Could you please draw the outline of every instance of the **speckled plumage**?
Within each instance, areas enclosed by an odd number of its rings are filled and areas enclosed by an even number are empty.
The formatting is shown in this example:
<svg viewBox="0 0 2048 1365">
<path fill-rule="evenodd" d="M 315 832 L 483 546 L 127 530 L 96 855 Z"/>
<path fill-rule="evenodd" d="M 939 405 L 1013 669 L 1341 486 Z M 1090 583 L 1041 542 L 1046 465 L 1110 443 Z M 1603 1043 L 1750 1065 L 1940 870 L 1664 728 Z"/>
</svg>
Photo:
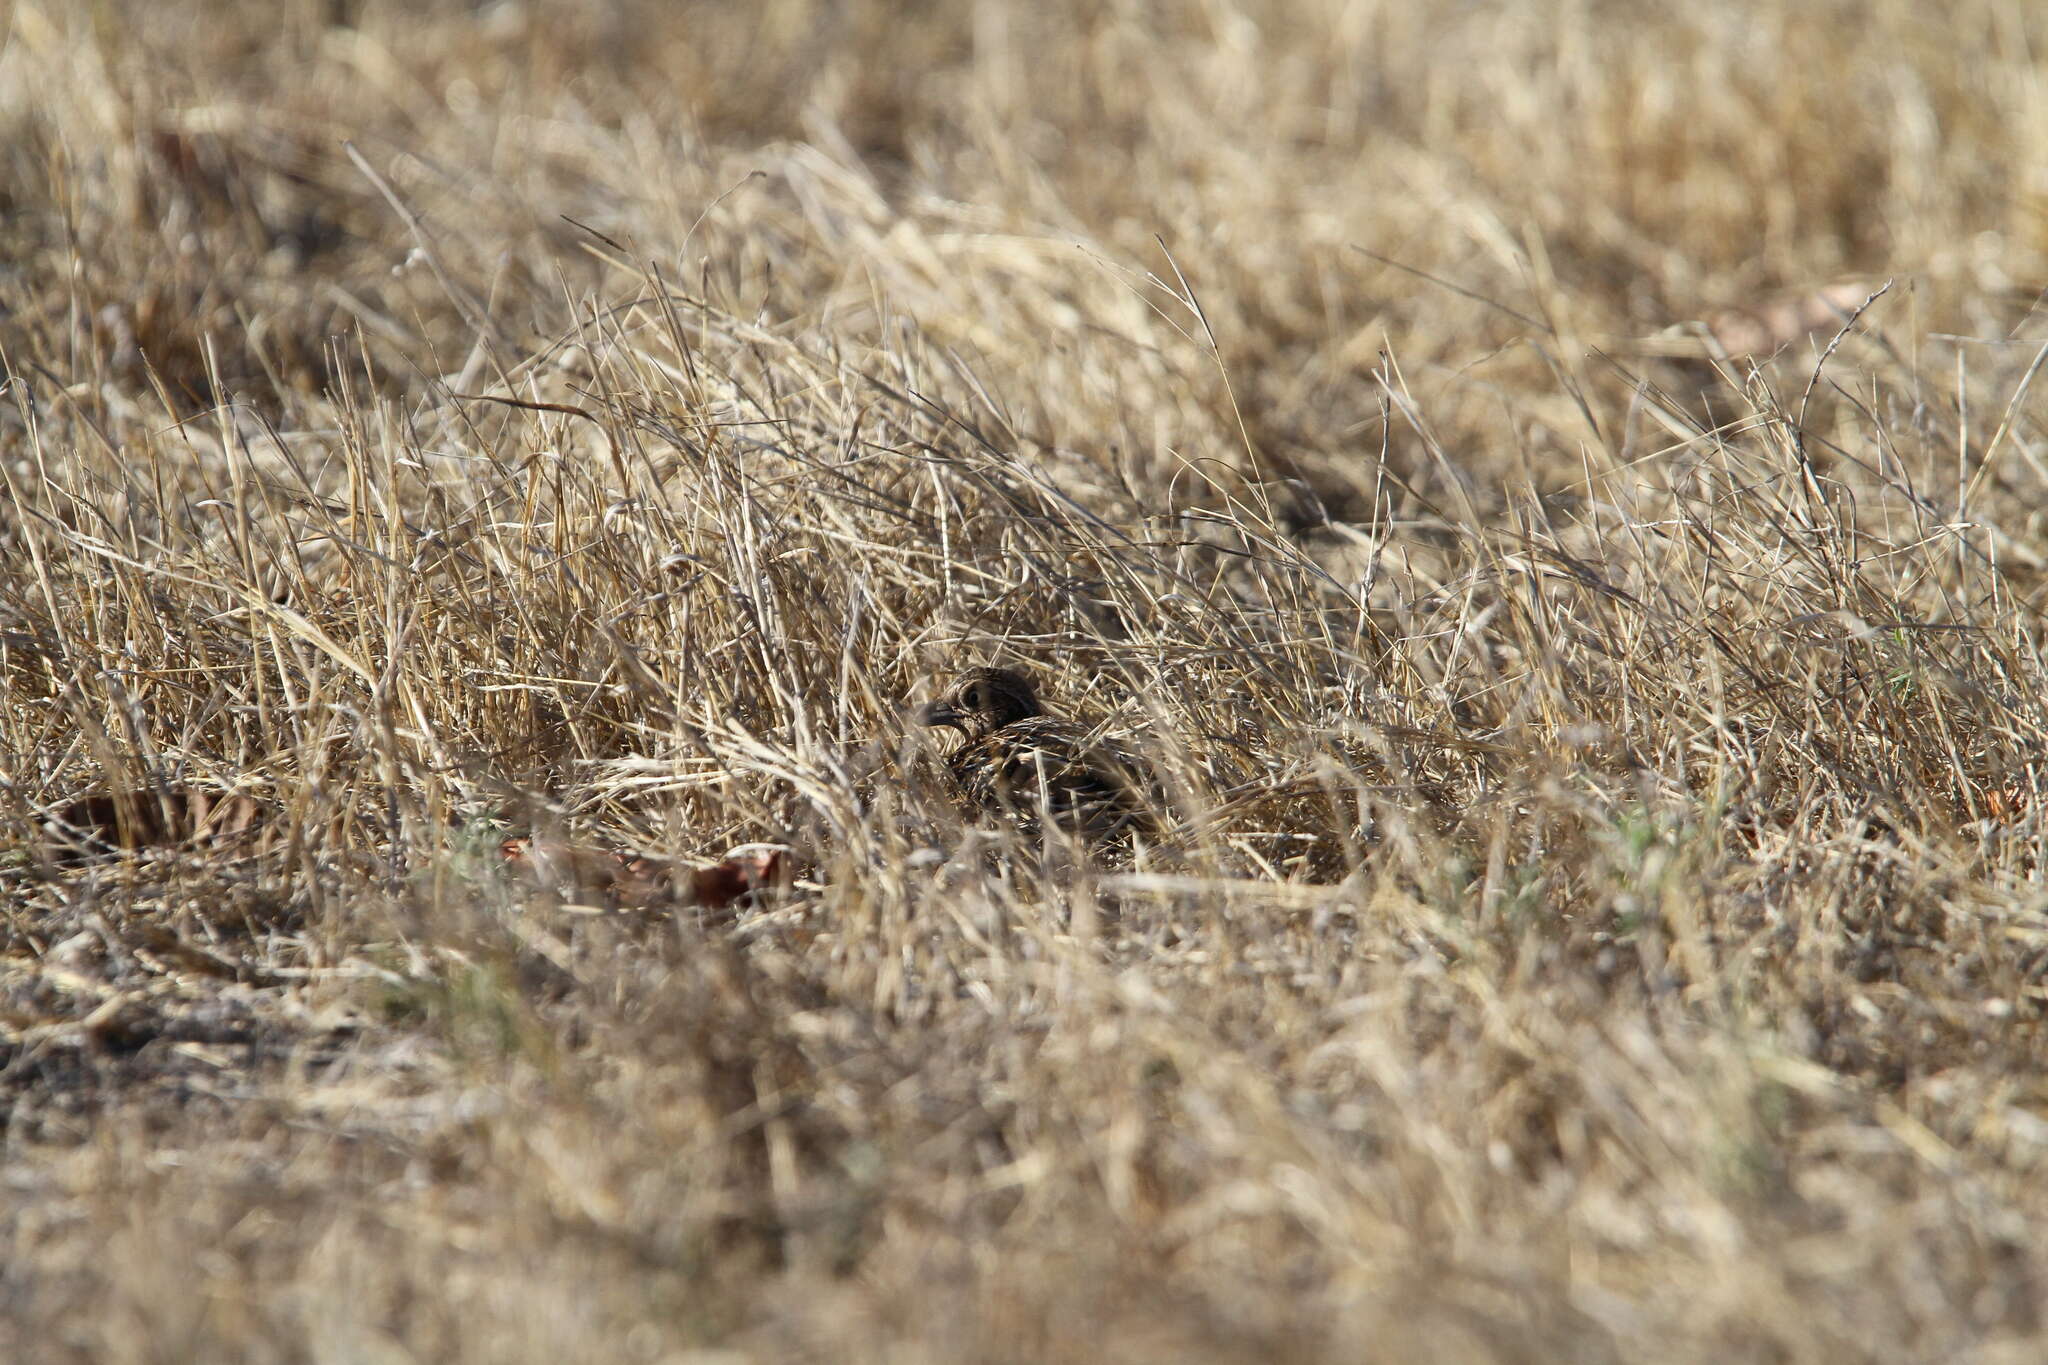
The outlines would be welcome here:
<svg viewBox="0 0 2048 1365">
<path fill-rule="evenodd" d="M 951 727 L 962 733 L 962 744 L 948 757 L 946 767 L 964 804 L 974 812 L 1004 815 L 1035 834 L 1046 816 L 1057 827 L 1095 844 L 1152 828 L 1145 792 L 1149 782 L 1143 761 L 1114 744 L 1092 738 L 1080 728 L 1044 713 L 1028 676 L 1011 669 L 975 668 L 960 674 L 937 700 L 924 708 L 921 717 L 926 725 Z"/>
</svg>

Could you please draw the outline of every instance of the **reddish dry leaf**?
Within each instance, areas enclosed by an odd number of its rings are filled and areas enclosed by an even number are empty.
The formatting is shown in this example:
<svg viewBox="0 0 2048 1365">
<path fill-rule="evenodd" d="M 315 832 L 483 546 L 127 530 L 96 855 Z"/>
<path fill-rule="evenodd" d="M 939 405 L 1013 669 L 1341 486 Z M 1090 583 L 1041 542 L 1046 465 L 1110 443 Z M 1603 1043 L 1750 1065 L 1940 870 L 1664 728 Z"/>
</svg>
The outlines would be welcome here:
<svg viewBox="0 0 2048 1365">
<path fill-rule="evenodd" d="M 744 895 L 770 887 L 787 887 L 793 877 L 786 846 L 750 843 L 730 850 L 723 861 L 711 866 L 694 869 L 690 876 L 694 904 L 711 909 L 729 905 Z"/>
<path fill-rule="evenodd" d="M 1802 294 L 1768 300 L 1751 307 L 1723 309 L 1709 315 L 1704 322 L 1715 342 L 1732 358 L 1767 357 L 1812 337 L 1824 342 L 1841 329 L 1873 291 L 1863 283 L 1840 283 Z"/>
<path fill-rule="evenodd" d="M 606 894 L 615 884 L 622 867 L 620 855 L 558 841 L 521 836 L 504 839 L 499 846 L 500 855 L 508 865 L 523 873 L 541 886 L 560 891 L 588 891 Z"/>
<path fill-rule="evenodd" d="M 503 840 L 499 850 L 505 861 L 542 887 L 595 897 L 616 908 L 651 908 L 664 905 L 725 908 L 751 892 L 790 883 L 787 849 L 778 845 L 755 844 L 736 847 L 720 863 L 694 867 L 650 857 L 522 836 Z"/>
</svg>

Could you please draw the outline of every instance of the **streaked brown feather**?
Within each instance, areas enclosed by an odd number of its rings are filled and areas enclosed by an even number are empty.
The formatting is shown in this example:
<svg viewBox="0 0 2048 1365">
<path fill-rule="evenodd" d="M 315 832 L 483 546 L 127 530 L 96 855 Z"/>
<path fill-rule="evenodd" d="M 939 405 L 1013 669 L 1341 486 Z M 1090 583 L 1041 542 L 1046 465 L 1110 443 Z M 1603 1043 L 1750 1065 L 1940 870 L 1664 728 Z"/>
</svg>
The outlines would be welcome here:
<svg viewBox="0 0 2048 1365">
<path fill-rule="evenodd" d="M 1097 844 L 1153 828 L 1146 792 L 1154 784 L 1143 761 L 1120 746 L 1092 737 L 1081 728 L 1043 713 L 1028 677 L 1011 669 L 971 669 L 961 675 L 923 714 L 924 723 L 958 728 L 964 740 L 945 762 L 959 796 L 972 813 L 1004 815 L 1034 833 L 1047 817 L 1057 827 Z"/>
</svg>

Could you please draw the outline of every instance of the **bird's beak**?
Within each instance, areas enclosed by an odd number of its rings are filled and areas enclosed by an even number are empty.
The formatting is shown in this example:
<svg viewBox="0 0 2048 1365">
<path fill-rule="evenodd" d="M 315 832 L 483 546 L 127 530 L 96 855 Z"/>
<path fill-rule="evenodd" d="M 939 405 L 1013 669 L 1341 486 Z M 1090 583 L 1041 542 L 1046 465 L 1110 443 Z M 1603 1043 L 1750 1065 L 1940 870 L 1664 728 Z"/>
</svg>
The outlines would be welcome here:
<svg viewBox="0 0 2048 1365">
<path fill-rule="evenodd" d="M 962 718 L 960 713 L 944 701 L 934 701 L 921 708 L 918 714 L 921 723 L 926 726 L 950 726 L 961 729 Z"/>
</svg>

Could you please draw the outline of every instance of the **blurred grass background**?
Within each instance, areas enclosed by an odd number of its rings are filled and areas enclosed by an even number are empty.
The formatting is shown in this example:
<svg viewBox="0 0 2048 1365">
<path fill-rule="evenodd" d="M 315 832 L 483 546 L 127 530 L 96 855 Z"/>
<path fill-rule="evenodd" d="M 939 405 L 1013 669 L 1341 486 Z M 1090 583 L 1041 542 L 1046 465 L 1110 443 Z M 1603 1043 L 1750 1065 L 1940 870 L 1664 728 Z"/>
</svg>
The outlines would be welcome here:
<svg viewBox="0 0 2048 1365">
<path fill-rule="evenodd" d="M 2043 497 L 2044 17 L 2024 3 L 1291 3 L 15 3 L 0 35 L 0 1094 L 5 1096 L 0 1352 L 13 1361 L 899 1360 L 2030 1361 L 2043 1356 L 2048 900 L 2041 888 Z M 992 659 L 1034 666 L 1058 709 L 1118 731 L 1161 769 L 1189 838 L 1131 869 L 1060 868 L 953 813 L 912 710 L 951 666 Z M 791 844 L 799 879 L 731 913 L 590 914 L 591 888 L 507 877 L 497 841 L 524 832 L 693 860 L 754 839 Z M 72 857 L 49 834 L 50 813 L 107 793 L 148 805 L 156 829 L 240 796 L 235 836 Z"/>
</svg>

